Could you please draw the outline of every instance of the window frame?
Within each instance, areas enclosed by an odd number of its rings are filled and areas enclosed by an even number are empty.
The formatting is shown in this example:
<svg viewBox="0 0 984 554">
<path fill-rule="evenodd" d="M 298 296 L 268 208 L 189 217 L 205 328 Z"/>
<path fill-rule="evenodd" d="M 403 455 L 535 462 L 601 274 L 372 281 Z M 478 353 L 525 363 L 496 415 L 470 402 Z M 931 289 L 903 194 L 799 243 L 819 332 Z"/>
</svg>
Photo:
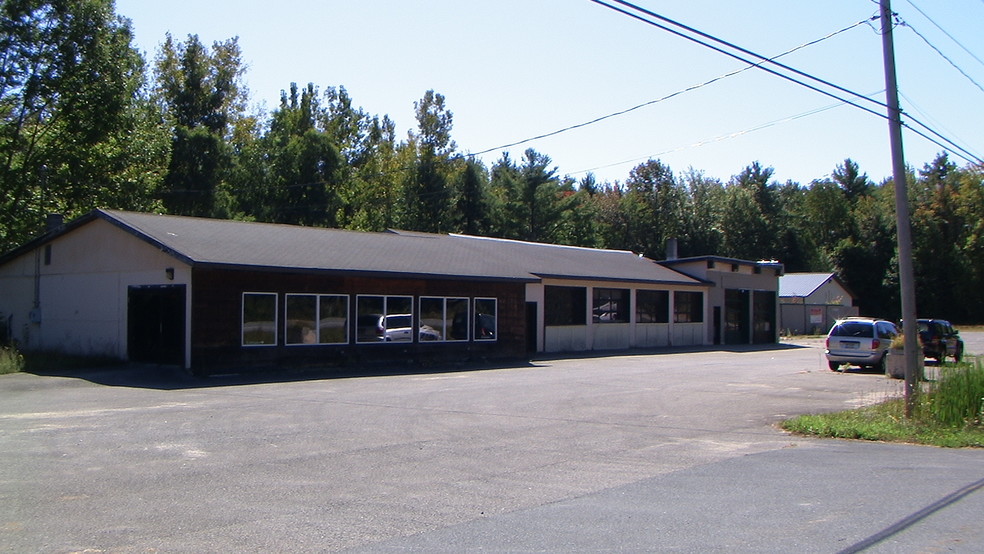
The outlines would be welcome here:
<svg viewBox="0 0 984 554">
<path fill-rule="evenodd" d="M 284 304 L 284 344 L 289 347 L 304 346 L 311 346 L 340 345 L 349 344 L 350 295 L 344 294 L 298 293 L 286 293 Z M 289 329 L 290 315 L 290 300 L 297 297 L 311 297 L 314 302 L 314 314 L 313 329 L 315 342 L 295 342 L 290 340 L 291 333 Z M 329 298 L 344 299 L 344 321 L 342 327 L 344 337 L 342 341 L 322 341 L 322 335 L 324 330 L 322 312 L 322 301 Z"/>
<path fill-rule="evenodd" d="M 673 304 L 673 322 L 682 324 L 689 323 L 704 323 L 704 293 L 699 291 L 679 291 L 674 291 Z M 681 302 L 682 298 L 694 299 L 686 302 Z M 684 311 L 680 308 L 683 306 L 689 306 L 688 310 Z"/>
<path fill-rule="evenodd" d="M 635 310 L 637 324 L 668 324 L 670 321 L 670 290 L 642 289 L 636 289 L 636 303 Z M 652 294 L 657 297 L 655 302 L 644 302 L 641 297 Z M 646 314 L 646 319 L 652 318 L 652 320 L 643 321 L 642 314 Z M 648 306 L 653 306 L 653 310 L 647 310 Z M 662 306 L 661 314 L 657 313 Z"/>
<path fill-rule="evenodd" d="M 588 309 L 588 287 L 580 286 L 554 285 L 546 285 L 544 291 L 544 320 L 545 326 L 582 326 L 588 323 L 587 313 Z M 558 319 L 559 315 L 570 316 L 570 319 Z M 558 314 L 559 310 L 553 309 L 559 306 L 563 308 L 562 313 Z M 555 300 L 564 300 L 563 305 L 555 302 Z"/>
<path fill-rule="evenodd" d="M 470 334 L 470 324 L 469 320 L 471 312 L 471 302 L 468 297 L 420 296 L 418 299 L 418 337 L 419 339 L 420 329 L 427 325 L 439 333 L 440 338 L 435 340 L 421 341 L 424 342 L 468 342 Z M 460 302 L 464 302 L 466 310 L 465 317 L 466 328 L 464 338 L 451 338 L 450 332 L 453 328 L 454 324 L 454 316 L 449 317 L 448 306 L 450 301 Z M 440 301 L 441 305 L 441 324 L 440 329 L 435 328 L 424 320 L 425 311 L 424 306 L 424 301 Z"/>
<path fill-rule="evenodd" d="M 476 342 L 497 342 L 499 334 L 498 329 L 498 299 L 494 297 L 474 297 L 472 304 L 473 322 L 471 325 L 470 337 Z M 493 323 L 495 327 L 493 330 L 493 336 L 488 338 L 484 338 L 477 336 L 477 331 L 475 324 L 481 315 L 491 315 L 493 319 Z M 483 314 L 479 309 L 479 302 L 488 302 L 492 302 L 493 310 L 494 314 Z"/>
<path fill-rule="evenodd" d="M 362 340 L 358 331 L 359 325 L 359 320 L 365 315 L 377 315 L 375 314 L 363 314 L 360 310 L 360 304 L 363 299 L 374 298 L 381 298 L 383 301 L 381 317 L 385 318 L 392 315 L 402 315 L 406 312 L 398 311 L 390 312 L 390 301 L 394 299 L 409 300 L 409 313 L 411 321 L 411 329 L 414 330 L 414 323 L 417 319 L 417 315 L 415 311 L 414 295 L 388 294 L 356 294 L 355 323 L 356 327 L 355 340 L 355 344 L 377 344 L 398 343 L 402 344 L 418 342 L 419 324 L 417 325 L 416 332 L 411 332 L 410 340 L 386 340 L 386 334 L 387 330 L 384 327 L 382 340 Z"/>
<path fill-rule="evenodd" d="M 616 288 L 608 287 L 592 287 L 592 324 L 625 324 L 630 322 L 631 289 Z M 602 319 L 598 314 L 599 307 L 604 305 L 606 302 L 610 307 L 614 306 L 616 309 L 606 312 L 614 314 L 614 319 L 606 320 Z"/>
<path fill-rule="evenodd" d="M 275 292 L 245 291 L 241 293 L 240 328 L 241 347 L 250 348 L 277 347 L 279 342 L 278 332 L 279 324 L 279 294 Z M 247 314 L 247 297 L 273 297 L 272 322 L 272 342 L 250 342 L 246 340 Z M 265 321 L 262 320 L 250 323 L 257 323 L 262 325 Z"/>
</svg>

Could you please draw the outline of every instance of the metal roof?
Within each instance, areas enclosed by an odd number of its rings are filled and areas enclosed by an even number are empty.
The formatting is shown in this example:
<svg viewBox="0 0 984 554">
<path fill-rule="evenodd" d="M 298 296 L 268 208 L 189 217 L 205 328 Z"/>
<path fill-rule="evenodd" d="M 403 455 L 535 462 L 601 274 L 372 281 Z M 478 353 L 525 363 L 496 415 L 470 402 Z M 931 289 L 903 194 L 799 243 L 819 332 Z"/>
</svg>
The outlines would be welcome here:
<svg viewBox="0 0 984 554">
<path fill-rule="evenodd" d="M 783 275 L 779 279 L 779 297 L 808 297 L 819 288 L 832 279 L 840 282 L 834 273 L 791 273 Z"/>
<path fill-rule="evenodd" d="M 300 226 L 104 210 L 96 210 L 63 227 L 61 231 L 50 233 L 1 258 L 0 262 L 29 247 L 37 246 L 92 220 L 101 219 L 111 223 L 193 266 L 213 266 L 335 272 L 432 278 L 537 282 L 544 278 L 612 281 L 704 286 L 702 282 L 628 251 L 595 249 L 460 235 L 445 235 L 399 231 L 376 233 Z"/>
</svg>

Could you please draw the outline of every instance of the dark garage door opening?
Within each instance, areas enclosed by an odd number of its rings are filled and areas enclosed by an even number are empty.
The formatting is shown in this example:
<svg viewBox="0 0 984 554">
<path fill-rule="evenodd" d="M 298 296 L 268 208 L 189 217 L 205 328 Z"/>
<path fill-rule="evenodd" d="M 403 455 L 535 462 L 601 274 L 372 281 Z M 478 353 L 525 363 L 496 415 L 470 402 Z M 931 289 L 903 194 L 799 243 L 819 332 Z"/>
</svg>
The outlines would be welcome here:
<svg viewBox="0 0 984 554">
<path fill-rule="evenodd" d="M 131 286 L 128 291 L 128 357 L 130 361 L 174 365 L 184 365 L 185 311 L 185 301 L 186 289 L 185 285 L 168 285 L 166 286 Z"/>
</svg>

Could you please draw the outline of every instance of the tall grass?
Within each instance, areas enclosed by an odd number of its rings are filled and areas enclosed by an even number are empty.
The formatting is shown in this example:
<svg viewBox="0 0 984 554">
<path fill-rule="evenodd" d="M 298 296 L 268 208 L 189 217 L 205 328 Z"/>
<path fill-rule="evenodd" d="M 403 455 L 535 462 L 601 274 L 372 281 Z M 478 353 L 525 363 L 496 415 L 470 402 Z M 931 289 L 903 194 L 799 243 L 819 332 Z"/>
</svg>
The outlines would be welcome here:
<svg viewBox="0 0 984 554">
<path fill-rule="evenodd" d="M 14 347 L 0 346 L 0 374 L 6 374 L 19 372 L 24 369 L 25 361 L 23 356 Z"/>
<path fill-rule="evenodd" d="M 783 428 L 792 432 L 815 436 L 869 440 L 910 442 L 947 447 L 984 447 L 984 362 L 979 358 L 972 362 L 943 367 L 937 380 L 929 383 L 925 390 L 917 387 L 916 404 L 911 417 L 904 417 L 905 401 L 901 398 L 892 398 L 880 403 L 852 410 L 822 414 L 812 414 L 795 417 L 782 423 Z"/>
<path fill-rule="evenodd" d="M 984 425 L 984 363 L 978 358 L 973 365 L 946 368 L 941 371 L 941 376 L 931 389 L 930 396 L 930 411 L 935 419 L 945 425 L 956 427 L 967 425 Z"/>
</svg>

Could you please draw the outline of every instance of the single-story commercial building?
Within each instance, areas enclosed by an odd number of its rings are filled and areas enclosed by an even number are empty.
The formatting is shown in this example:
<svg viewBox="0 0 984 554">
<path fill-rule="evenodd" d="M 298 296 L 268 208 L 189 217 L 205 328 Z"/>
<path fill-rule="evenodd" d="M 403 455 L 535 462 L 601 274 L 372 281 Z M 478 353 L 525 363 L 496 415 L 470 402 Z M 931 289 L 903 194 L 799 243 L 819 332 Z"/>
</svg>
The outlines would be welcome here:
<svg viewBox="0 0 984 554">
<path fill-rule="evenodd" d="M 835 273 L 791 273 L 782 276 L 779 281 L 780 327 L 785 334 L 825 334 L 837 319 L 860 315 L 855 296 Z"/>
<path fill-rule="evenodd" d="M 52 226 L 46 234 L 0 257 L 0 332 L 26 350 L 56 350 L 77 354 L 109 356 L 131 361 L 179 365 L 201 373 L 255 366 L 325 365 L 380 360 L 442 361 L 522 357 L 535 353 L 718 344 L 722 328 L 726 342 L 775 342 L 775 290 L 782 265 L 730 260 L 741 269 L 728 272 L 737 293 L 724 290 L 709 258 L 658 263 L 627 251 L 584 248 L 469 236 L 393 231 L 376 233 L 103 210 L 96 210 L 69 223 Z M 723 305 L 727 318 L 717 323 Z"/>
<path fill-rule="evenodd" d="M 777 311 L 778 282 L 784 271 L 783 264 L 773 260 L 753 261 L 714 256 L 705 256 L 677 259 L 671 253 L 662 265 L 699 279 L 710 285 L 705 311 L 706 329 L 705 343 L 710 344 L 767 344 L 778 342 Z"/>
</svg>

